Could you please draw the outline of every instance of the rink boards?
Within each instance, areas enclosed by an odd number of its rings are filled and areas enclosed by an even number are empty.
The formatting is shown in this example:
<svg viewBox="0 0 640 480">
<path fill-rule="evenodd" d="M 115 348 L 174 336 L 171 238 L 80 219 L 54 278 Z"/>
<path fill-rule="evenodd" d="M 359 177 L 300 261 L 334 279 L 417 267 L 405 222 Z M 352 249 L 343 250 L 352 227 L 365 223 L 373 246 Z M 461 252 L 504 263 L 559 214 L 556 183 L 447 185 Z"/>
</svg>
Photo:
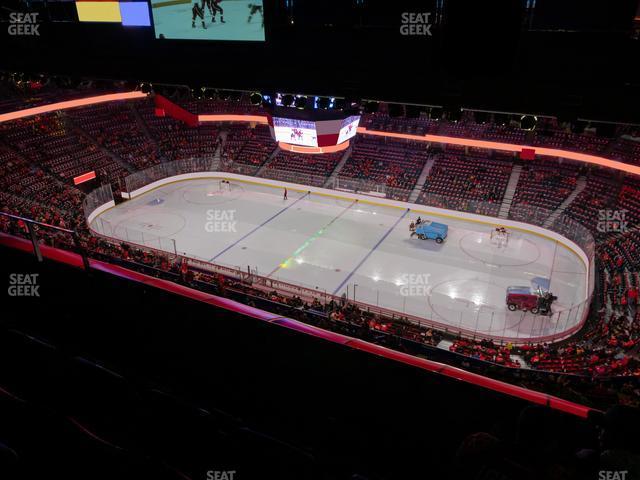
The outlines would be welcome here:
<svg viewBox="0 0 640 480">
<path fill-rule="evenodd" d="M 146 233 L 146 239 L 156 236 L 174 241 L 178 253 L 200 260 L 250 270 L 262 276 L 315 289 L 327 295 L 347 295 L 352 299 L 407 315 L 413 321 L 433 322 L 450 330 L 502 339 L 552 339 L 564 337 L 578 329 L 586 315 L 592 271 L 587 255 L 575 244 L 555 232 L 523 223 L 342 192 L 225 173 L 233 188 L 221 193 L 216 186 L 223 174 L 204 172 L 177 176 L 155 182 L 123 196 L 133 200 L 102 212 L 92 224 L 93 230 L 100 230 L 99 222 L 108 222 L 102 233 L 129 242 L 138 230 Z M 526 285 L 539 278 L 550 280 L 552 290 L 558 297 L 555 316 L 545 317 L 505 310 L 505 290 L 510 285 Z M 408 223 L 419 216 L 449 224 L 449 239 L 442 245 L 409 237 Z M 512 231 L 508 247 L 497 248 L 490 240 L 490 232 L 498 223 Z M 235 222 L 233 231 L 223 231 L 225 223 Z M 286 185 L 290 199 L 283 201 L 282 192 Z"/>
</svg>

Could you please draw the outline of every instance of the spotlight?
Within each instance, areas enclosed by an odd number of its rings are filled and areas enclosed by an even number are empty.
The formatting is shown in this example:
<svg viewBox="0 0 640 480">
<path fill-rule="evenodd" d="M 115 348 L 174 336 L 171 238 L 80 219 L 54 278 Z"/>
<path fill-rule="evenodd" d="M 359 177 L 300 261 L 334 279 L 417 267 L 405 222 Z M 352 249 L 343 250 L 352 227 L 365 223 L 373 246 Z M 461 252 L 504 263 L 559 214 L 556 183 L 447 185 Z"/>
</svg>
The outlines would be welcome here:
<svg viewBox="0 0 640 480">
<path fill-rule="evenodd" d="M 222 90 L 218 90 L 218 97 L 224 101 L 226 101 L 230 99 L 230 95 L 231 96 L 229 91 Z"/>
<path fill-rule="evenodd" d="M 274 94 L 271 92 L 263 92 L 262 95 L 262 106 L 266 108 L 269 108 L 274 106 Z"/>
<path fill-rule="evenodd" d="M 263 96 L 258 92 L 253 92 L 250 96 L 250 101 L 251 105 L 257 106 L 261 104 L 263 99 Z"/>
<path fill-rule="evenodd" d="M 528 131 L 532 131 L 536 128 L 537 122 L 537 117 L 530 115 L 524 115 L 520 117 L 520 128 L 523 130 Z"/>
<path fill-rule="evenodd" d="M 307 98 L 306 96 L 302 96 L 298 95 L 300 96 L 296 96 L 294 103 L 295 107 L 299 109 L 304 109 L 307 103 Z"/>
<path fill-rule="evenodd" d="M 211 100 L 215 98 L 215 90 L 210 88 L 203 88 L 202 90 L 202 94 L 205 100 Z"/>
<path fill-rule="evenodd" d="M 324 109 L 328 109 L 330 105 L 330 99 L 326 97 L 318 97 L 317 100 L 317 108 Z"/>
<path fill-rule="evenodd" d="M 153 92 L 153 88 L 151 84 L 145 82 L 140 84 L 140 88 L 141 92 L 145 94 L 149 94 Z"/>
<path fill-rule="evenodd" d="M 282 97 L 282 105 L 286 107 L 291 107 L 293 104 L 294 103 L 294 99 L 293 95 L 289 94 L 287 94 Z"/>
</svg>

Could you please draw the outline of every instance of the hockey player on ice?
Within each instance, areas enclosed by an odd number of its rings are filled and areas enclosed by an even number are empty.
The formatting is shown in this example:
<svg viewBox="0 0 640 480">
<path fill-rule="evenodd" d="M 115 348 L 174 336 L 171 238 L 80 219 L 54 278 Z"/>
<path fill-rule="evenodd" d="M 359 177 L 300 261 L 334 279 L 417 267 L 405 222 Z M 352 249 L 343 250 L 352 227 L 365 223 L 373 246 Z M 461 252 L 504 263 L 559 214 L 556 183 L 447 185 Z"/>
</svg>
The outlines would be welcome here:
<svg viewBox="0 0 640 480">
<path fill-rule="evenodd" d="M 203 2 L 206 1 L 210 12 L 212 16 L 212 23 L 216 23 L 216 13 L 220 12 L 220 23 L 226 23 L 224 20 L 224 12 L 220 4 L 222 0 L 203 0 Z"/>
<path fill-rule="evenodd" d="M 254 15 L 259 12 L 261 16 L 262 22 L 262 26 L 264 29 L 264 18 L 263 9 L 262 5 L 248 4 L 248 8 L 250 9 L 249 17 L 248 18 L 247 23 L 251 23 L 251 21 Z"/>
<path fill-rule="evenodd" d="M 204 20 L 204 11 L 203 7 L 196 2 L 194 2 L 192 9 L 192 28 L 195 28 L 195 22 L 197 16 L 201 19 L 203 29 L 207 29 Z"/>
</svg>

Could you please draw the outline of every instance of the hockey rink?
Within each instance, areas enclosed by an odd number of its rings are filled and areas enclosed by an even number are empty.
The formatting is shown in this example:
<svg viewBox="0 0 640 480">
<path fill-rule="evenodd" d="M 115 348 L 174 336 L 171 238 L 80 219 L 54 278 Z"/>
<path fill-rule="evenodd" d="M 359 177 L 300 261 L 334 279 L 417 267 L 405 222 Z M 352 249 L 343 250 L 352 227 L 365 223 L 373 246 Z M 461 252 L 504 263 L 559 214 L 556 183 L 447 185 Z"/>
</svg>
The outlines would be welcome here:
<svg viewBox="0 0 640 480">
<path fill-rule="evenodd" d="M 577 306 L 587 298 L 586 267 L 578 256 L 562 244 L 536 234 L 512 229 L 507 246 L 499 246 L 489 240 L 492 225 L 450 218 L 420 216 L 449 225 L 448 239 L 442 244 L 410 237 L 409 223 L 420 215 L 413 211 L 288 190 L 288 199 L 284 201 L 281 189 L 235 181 L 227 186 L 212 178 L 177 182 L 160 187 L 106 211 L 94 220 L 91 228 L 108 236 L 173 252 L 174 241 L 177 252 L 189 257 L 255 272 L 260 275 L 315 289 L 321 294 L 347 295 L 357 300 L 460 329 L 503 338 L 537 338 L 562 333 L 581 321 Z M 558 298 L 552 307 L 555 313 L 552 317 L 507 310 L 505 301 L 506 287 L 537 283 L 547 279 L 551 290 Z"/>
<path fill-rule="evenodd" d="M 216 23 L 212 22 L 212 16 L 205 3 L 204 12 L 205 29 L 202 25 L 202 19 L 196 18 L 194 27 L 192 27 L 192 10 L 194 3 L 200 4 L 202 0 L 196 0 L 180 2 L 168 2 L 160 0 L 152 0 L 152 10 L 156 39 L 162 36 L 167 39 L 219 40 L 242 41 L 265 41 L 262 13 L 256 12 L 248 22 L 251 9 L 248 5 L 257 5 L 262 6 L 262 0 L 230 0 L 222 1 L 219 5 L 223 8 L 225 24 L 220 21 L 220 13 L 216 14 Z"/>
</svg>

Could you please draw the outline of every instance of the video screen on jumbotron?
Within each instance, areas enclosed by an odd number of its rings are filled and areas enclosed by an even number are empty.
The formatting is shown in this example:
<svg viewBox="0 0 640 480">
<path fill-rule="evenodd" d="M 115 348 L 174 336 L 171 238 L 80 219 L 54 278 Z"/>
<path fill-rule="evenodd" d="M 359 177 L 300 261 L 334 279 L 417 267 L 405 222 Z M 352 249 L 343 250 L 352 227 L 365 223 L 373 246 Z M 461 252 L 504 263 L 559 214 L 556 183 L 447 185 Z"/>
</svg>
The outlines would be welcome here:
<svg viewBox="0 0 640 480">
<path fill-rule="evenodd" d="M 354 116 L 349 116 L 343 120 L 339 134 L 338 141 L 338 145 L 353 137 L 356 135 L 358 125 L 359 125 L 360 118 L 359 114 Z"/>
<path fill-rule="evenodd" d="M 161 39 L 205 40 L 224 41 L 265 41 L 264 24 L 264 9 L 262 0 L 151 0 L 152 12 L 156 38 Z"/>
<path fill-rule="evenodd" d="M 287 143 L 311 147 L 317 147 L 318 145 L 315 122 L 304 120 L 274 117 L 273 121 L 275 137 L 277 141 L 281 141 Z"/>
</svg>

